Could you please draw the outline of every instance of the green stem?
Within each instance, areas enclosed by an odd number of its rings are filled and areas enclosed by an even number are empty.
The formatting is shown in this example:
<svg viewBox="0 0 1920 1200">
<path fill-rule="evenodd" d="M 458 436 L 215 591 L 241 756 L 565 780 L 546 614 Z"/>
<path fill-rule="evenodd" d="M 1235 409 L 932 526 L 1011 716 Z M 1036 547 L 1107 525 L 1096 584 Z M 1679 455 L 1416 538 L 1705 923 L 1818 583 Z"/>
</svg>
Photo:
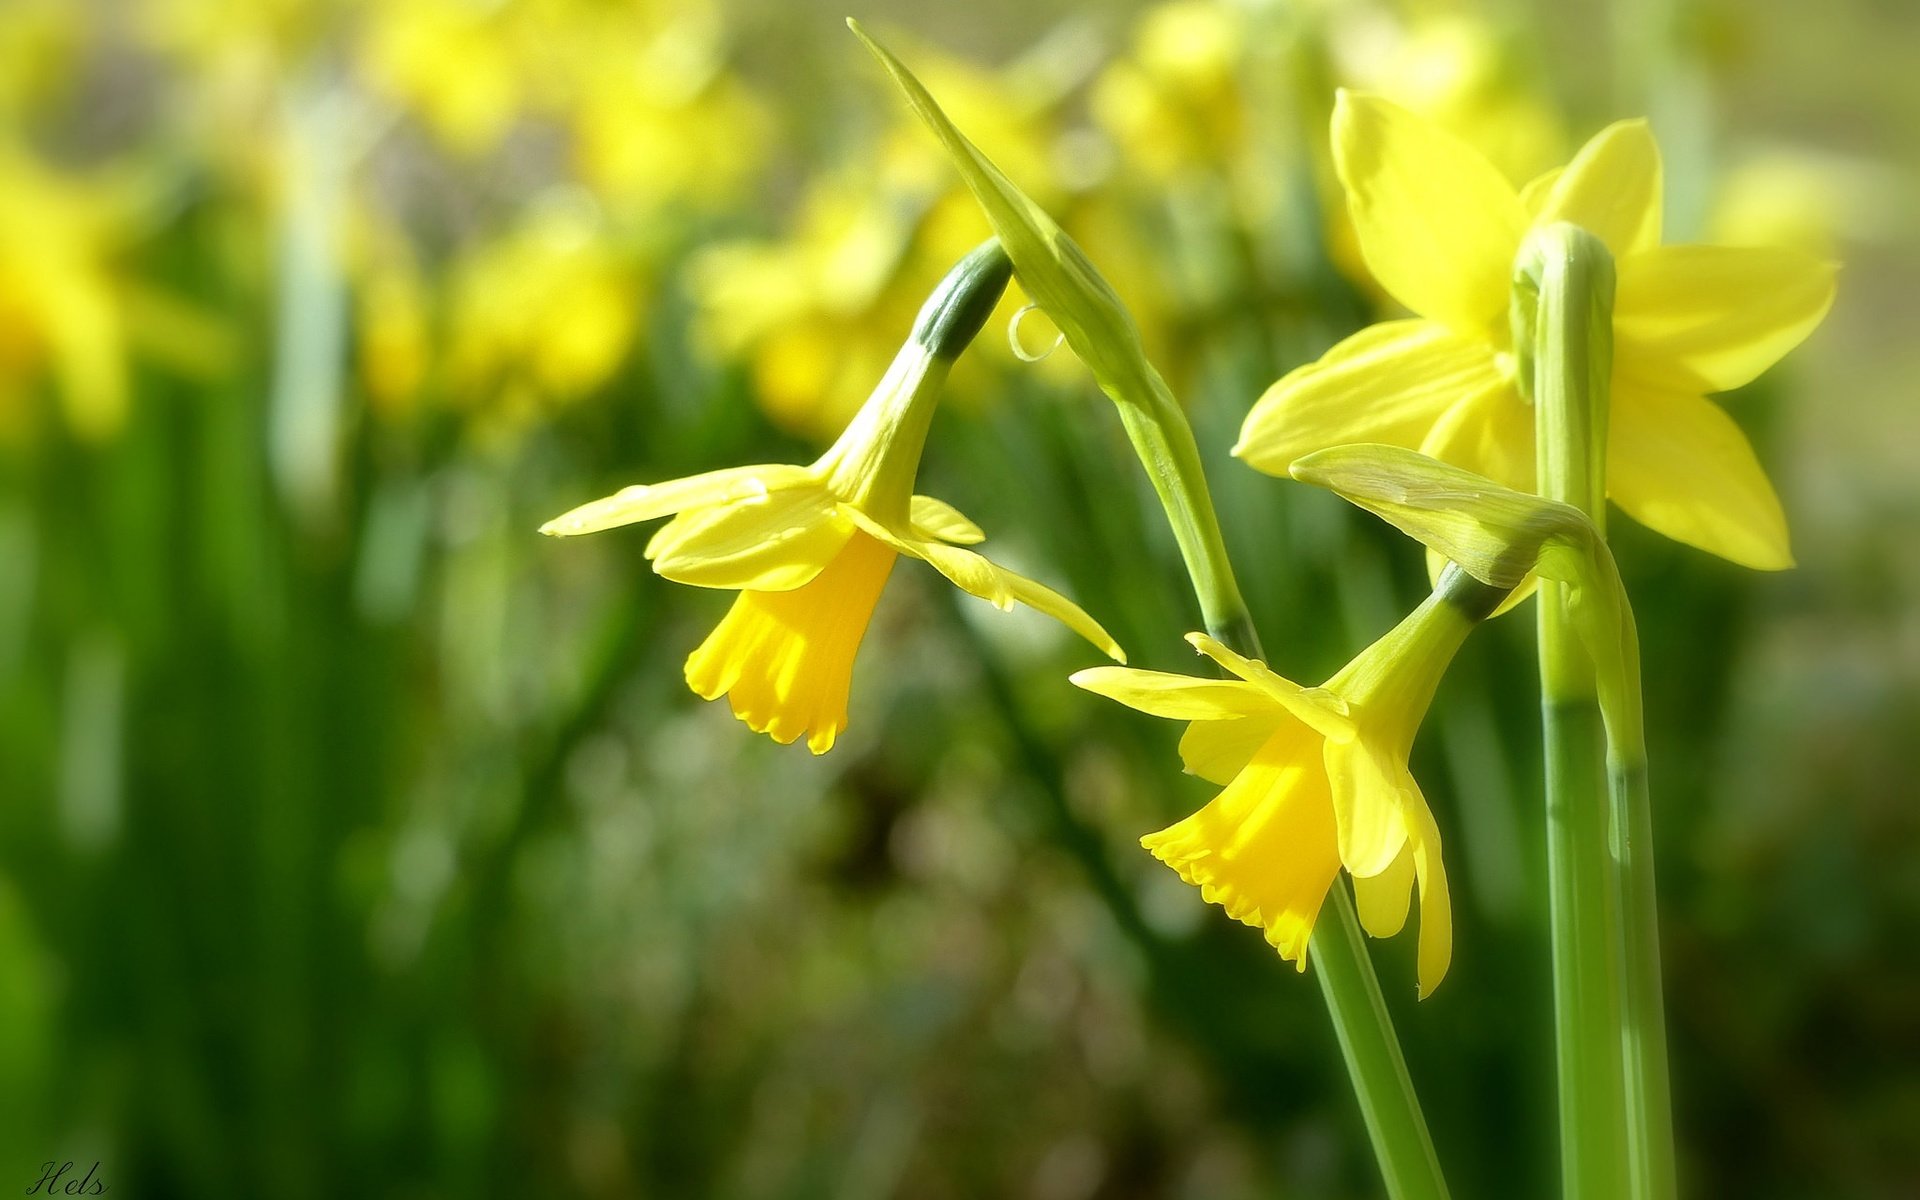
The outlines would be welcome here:
<svg viewBox="0 0 1920 1200">
<path fill-rule="evenodd" d="M 1538 631 L 1545 747 L 1548 857 L 1563 1186 L 1567 1197 L 1592 1200 L 1641 1195 L 1649 1140 L 1637 1125 L 1647 1106 L 1629 1098 L 1627 968 L 1623 937 L 1623 888 L 1605 767 L 1605 736 L 1594 657 L 1580 639 L 1570 584 L 1541 581 Z M 1612 259 L 1597 237 L 1560 223 L 1536 232 L 1522 250 L 1516 272 L 1513 306 L 1514 341 L 1521 358 L 1521 379 L 1534 405 L 1539 493 L 1581 509 L 1601 532 L 1605 514 L 1605 469 L 1614 279 Z"/>
<path fill-rule="evenodd" d="M 1678 1192 L 1666 1036 L 1649 793 L 1645 760 L 1623 762 L 1609 753 L 1608 772 L 1614 814 L 1626 830 L 1620 857 L 1625 905 L 1627 968 L 1625 1046 L 1628 1076 L 1629 1130 L 1633 1143 L 1633 1195 L 1658 1200 L 1671 1200 Z"/>
<path fill-rule="evenodd" d="M 1619 953 L 1619 902 L 1608 853 L 1608 813 L 1601 785 L 1602 725 L 1592 695 L 1550 695 L 1544 701 L 1549 880 L 1563 1192 L 1571 1200 L 1614 1200 L 1627 1194 L 1625 1176 L 1628 1145 L 1621 1038 L 1623 1015 Z M 1543 611 L 1542 641 L 1552 635 Z M 1542 610 L 1552 603 L 1542 586 Z"/>
<path fill-rule="evenodd" d="M 1261 657 L 1258 638 L 1227 555 L 1191 426 L 1157 371 L 1143 363 L 1145 377 L 1115 399 L 1124 429 L 1166 513 L 1209 633 L 1218 640 L 1248 656 Z"/>
<path fill-rule="evenodd" d="M 1344 880 L 1336 879 L 1311 935 L 1310 955 L 1389 1196 L 1398 1200 L 1444 1198 L 1448 1195 L 1433 1143 L 1423 1117 Z"/>
<path fill-rule="evenodd" d="M 1395 1200 L 1427 1200 L 1449 1196 L 1440 1166 L 1345 884 L 1337 879 L 1311 934 L 1309 953 L 1388 1193 Z M 1152 404 L 1118 403 L 1123 422 L 1171 522 L 1210 635 L 1248 657 L 1265 658 L 1228 559 L 1190 426 L 1158 375 L 1148 366 L 1148 386 L 1127 391 L 1154 397 Z"/>
<path fill-rule="evenodd" d="M 1624 1041 L 1633 1195 L 1654 1200 L 1671 1200 L 1678 1192 L 1668 1064 L 1651 816 L 1642 709 L 1640 658 L 1635 622 L 1609 555 L 1601 554 L 1607 577 L 1593 585 L 1612 597 L 1617 610 L 1606 623 L 1617 635 L 1618 655 L 1600 675 L 1599 688 L 1608 741 L 1607 774 L 1615 840 L 1614 861 L 1620 877 L 1626 974 Z"/>
</svg>

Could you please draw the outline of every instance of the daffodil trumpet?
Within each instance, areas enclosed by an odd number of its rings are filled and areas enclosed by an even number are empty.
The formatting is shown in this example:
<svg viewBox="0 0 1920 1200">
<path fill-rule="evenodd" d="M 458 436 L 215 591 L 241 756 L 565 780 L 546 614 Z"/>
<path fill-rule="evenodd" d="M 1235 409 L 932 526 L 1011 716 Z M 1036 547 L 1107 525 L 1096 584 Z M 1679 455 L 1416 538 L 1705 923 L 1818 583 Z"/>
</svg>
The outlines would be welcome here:
<svg viewBox="0 0 1920 1200">
<path fill-rule="evenodd" d="M 954 361 L 988 318 L 1011 275 L 1011 264 L 997 243 L 990 240 L 963 259 L 934 291 L 883 379 L 834 445 L 808 466 L 775 464 L 728 468 L 658 484 L 635 485 L 570 511 L 541 527 L 547 535 L 574 536 L 670 515 L 644 550 L 656 573 L 683 584 L 741 592 L 729 613 L 685 662 L 686 681 L 704 699 L 727 696 L 736 717 L 783 744 L 804 737 L 814 754 L 825 753 L 845 728 L 853 663 L 886 580 L 900 555 L 925 561 L 957 586 L 1006 610 L 1018 602 L 1054 618 L 1120 662 L 1126 661 L 1118 644 L 1096 621 L 1062 595 L 964 548 L 985 539 L 979 528 L 950 505 L 912 491 L 942 385 Z"/>
<path fill-rule="evenodd" d="M 1503 594 L 1454 569 L 1412 613 L 1320 687 L 1302 687 L 1201 633 L 1188 634 L 1188 641 L 1231 676 L 1208 680 L 1130 668 L 1092 668 L 1073 675 L 1074 684 L 1153 715 L 1189 722 L 1180 749 L 1186 770 L 1224 787 L 1212 802 L 1178 823 L 1142 838 L 1142 845 L 1235 919 L 1261 929 L 1280 955 L 1305 971 L 1317 915 L 1341 872 L 1351 877 L 1363 926 L 1375 937 L 1391 937 L 1403 927 L 1413 894 L 1419 895 L 1418 993 L 1428 996 L 1445 976 L 1451 956 L 1452 927 L 1437 824 L 1406 764 L 1413 740 L 1442 675 L 1473 626 L 1492 612 Z"/>
<path fill-rule="evenodd" d="M 1305 688 L 1197 632 L 1187 639 L 1230 675 L 1223 680 L 1121 668 L 1095 668 L 1075 674 L 1075 684 L 1153 715 L 1189 722 L 1179 748 L 1188 771 L 1223 786 L 1214 799 L 1186 818 L 1141 839 L 1142 845 L 1235 919 L 1263 930 L 1267 941 L 1301 970 L 1313 959 L 1388 1192 L 1391 1197 L 1446 1197 L 1446 1187 L 1360 933 L 1389 938 L 1403 927 L 1415 894 L 1421 907 L 1416 974 L 1422 998 L 1439 985 L 1451 960 L 1452 923 L 1438 827 L 1406 763 L 1411 744 L 1440 678 L 1472 627 L 1494 611 L 1505 594 L 1454 568 L 1421 606 L 1319 688 Z M 1358 919 L 1339 876 L 1351 877 Z"/>
</svg>

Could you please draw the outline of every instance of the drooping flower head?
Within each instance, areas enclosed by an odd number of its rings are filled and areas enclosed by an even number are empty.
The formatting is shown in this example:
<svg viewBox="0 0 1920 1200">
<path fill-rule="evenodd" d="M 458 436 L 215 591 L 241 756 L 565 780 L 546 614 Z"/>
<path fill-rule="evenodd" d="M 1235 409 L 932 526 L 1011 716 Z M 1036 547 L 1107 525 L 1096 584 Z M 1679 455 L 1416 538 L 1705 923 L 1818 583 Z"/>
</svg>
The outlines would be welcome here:
<svg viewBox="0 0 1920 1200">
<path fill-rule="evenodd" d="M 1333 153 L 1366 263 L 1383 287 L 1417 317 L 1370 326 L 1274 384 L 1251 410 L 1234 453 L 1258 469 L 1282 476 L 1295 458 L 1334 444 L 1371 442 L 1410 447 L 1526 492 L 1534 489 L 1533 416 L 1518 386 L 1507 308 L 1515 258 L 1530 230 L 1568 221 L 1597 236 L 1614 257 L 1616 272 L 1607 492 L 1631 517 L 1668 536 L 1753 568 L 1781 570 L 1792 563 L 1785 517 L 1744 433 L 1706 394 L 1737 388 L 1755 378 L 1801 341 L 1821 320 L 1834 298 L 1834 268 L 1794 250 L 1661 244 L 1661 172 L 1658 150 L 1645 121 L 1619 121 L 1593 138 L 1567 167 L 1548 172 L 1518 191 L 1480 154 L 1437 127 L 1379 97 L 1342 92 L 1333 117 Z"/>
<path fill-rule="evenodd" d="M 1141 844 L 1235 919 L 1263 929 L 1270 944 L 1304 971 L 1308 942 L 1320 907 L 1343 867 L 1352 876 L 1361 923 L 1375 937 L 1390 937 L 1402 928 L 1416 887 L 1421 900 L 1418 969 L 1420 995 L 1429 994 L 1445 975 L 1451 956 L 1451 919 L 1438 827 L 1406 763 L 1413 739 L 1447 665 L 1485 607 L 1470 610 L 1444 587 L 1319 688 L 1304 688 L 1198 632 L 1187 637 L 1194 646 L 1234 676 L 1226 680 L 1123 668 L 1095 668 L 1074 674 L 1073 683 L 1149 714 L 1190 722 L 1179 748 L 1187 770 L 1225 788 L 1198 812 L 1142 840 Z"/>
<path fill-rule="evenodd" d="M 729 468 L 655 485 L 635 485 L 561 515 L 541 528 L 550 535 L 577 535 L 672 515 L 645 547 L 656 573 L 683 584 L 741 591 L 728 615 L 686 661 L 689 687 L 708 700 L 727 694 L 737 717 L 784 744 L 805 735 L 811 751 L 824 754 L 847 723 L 847 701 L 854 658 L 894 561 L 902 554 L 927 562 L 962 589 L 1008 610 L 1016 600 L 1061 621 L 1120 662 L 1125 655 L 1101 626 L 1065 597 L 962 548 L 985 537 L 969 519 L 939 500 L 913 494 L 913 485 L 942 382 L 955 359 L 991 311 L 1012 270 L 997 243 L 989 242 L 958 265 L 924 306 L 912 334 L 875 390 L 837 442 L 811 466 L 776 464 Z"/>
</svg>

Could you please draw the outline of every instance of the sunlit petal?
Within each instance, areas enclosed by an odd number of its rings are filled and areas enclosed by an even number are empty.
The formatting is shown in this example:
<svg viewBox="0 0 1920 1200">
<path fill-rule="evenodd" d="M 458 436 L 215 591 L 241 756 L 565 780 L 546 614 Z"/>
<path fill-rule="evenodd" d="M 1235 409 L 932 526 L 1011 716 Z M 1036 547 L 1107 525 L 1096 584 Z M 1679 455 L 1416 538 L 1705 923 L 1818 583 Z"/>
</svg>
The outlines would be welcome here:
<svg viewBox="0 0 1920 1200">
<path fill-rule="evenodd" d="M 1662 392 L 1616 382 L 1610 423 L 1608 480 L 1610 497 L 1636 520 L 1669 537 L 1755 569 L 1780 570 L 1794 565 L 1785 516 L 1779 501 L 1746 436 L 1720 406 L 1688 392 Z"/>
<path fill-rule="evenodd" d="M 1413 311 L 1467 332 L 1481 329 L 1505 311 L 1511 264 L 1527 222 L 1515 191 L 1486 158 L 1440 128 L 1377 96 L 1341 91 L 1333 118 L 1333 155 L 1368 268 L 1391 295 Z"/>
<path fill-rule="evenodd" d="M 1372 937 L 1385 938 L 1395 936 L 1403 927 L 1409 910 L 1415 879 L 1415 867 L 1412 845 L 1409 841 L 1385 870 L 1373 876 L 1356 876 L 1353 881 L 1357 909 L 1362 926 Z"/>
<path fill-rule="evenodd" d="M 1064 624 L 1117 661 L 1125 663 L 1125 652 L 1104 628 L 1076 604 L 1043 585 L 1000 566 L 971 551 L 939 542 L 905 537 L 882 526 L 852 506 L 842 504 L 839 512 L 873 537 L 892 546 L 897 551 L 925 561 L 961 589 L 1004 610 L 1018 602 Z"/>
<path fill-rule="evenodd" d="M 1324 736 L 1341 738 L 1352 737 L 1353 725 L 1347 716 L 1347 704 L 1341 697 L 1323 688 L 1305 688 L 1275 673 L 1263 663 L 1242 656 L 1208 635 L 1195 632 L 1187 635 L 1186 640 L 1199 651 L 1236 676 L 1258 686 L 1289 712 Z"/>
<path fill-rule="evenodd" d="M 1225 720 L 1196 721 L 1189 725 L 1178 746 L 1186 772 L 1224 786 L 1243 770 L 1258 751 L 1283 724 L 1291 724 L 1291 720 L 1277 709 L 1269 709 L 1260 714 Z"/>
<path fill-rule="evenodd" d="M 647 544 L 646 554 L 658 574 L 675 582 L 702 587 L 765 591 L 787 591 L 808 583 L 838 554 L 853 531 L 853 525 L 837 516 L 835 499 L 821 487 L 784 489 L 757 501 L 699 508 L 680 514 L 661 528 Z"/>
<path fill-rule="evenodd" d="M 1268 388 L 1249 413 L 1232 453 L 1257 469 L 1281 476 L 1295 459 L 1329 446 L 1357 442 L 1376 442 L 1413 448 L 1419 446 L 1443 412 L 1461 399 L 1498 384 L 1500 377 L 1491 346 L 1462 336 L 1438 321 L 1406 320 L 1374 325 L 1340 342 L 1317 361 L 1294 370 Z"/>
<path fill-rule="evenodd" d="M 775 491 L 815 483 L 815 475 L 806 468 L 779 463 L 727 468 L 652 485 L 635 485 L 562 514 L 541 527 L 540 532 L 555 536 L 580 535 L 657 518 L 695 507 L 760 499 Z"/>
<path fill-rule="evenodd" d="M 1825 316 L 1835 298 L 1835 266 L 1796 250 L 1687 245 L 1662 247 L 1625 264 L 1619 275 L 1615 318 L 1616 376 L 1647 385 L 1715 392 L 1733 389 L 1752 380 L 1800 343 Z"/>
<path fill-rule="evenodd" d="M 1442 415 L 1418 449 L 1424 454 L 1477 473 L 1509 488 L 1530 492 L 1535 491 L 1534 436 L 1531 411 L 1511 385 L 1503 383 L 1461 400 Z"/>
<path fill-rule="evenodd" d="M 1446 975 L 1451 960 L 1452 928 L 1449 889 L 1442 859 L 1440 835 L 1427 806 L 1422 801 L 1415 808 L 1408 826 L 1420 899 L 1420 924 L 1417 963 L 1418 992 L 1421 998 L 1431 995 Z"/>
<path fill-rule="evenodd" d="M 929 496 L 916 495 L 911 498 L 911 526 L 913 534 L 923 540 L 937 540 L 959 545 L 973 545 L 985 540 L 985 534 L 977 525 L 949 504 Z"/>
<path fill-rule="evenodd" d="M 1241 680 L 1200 679 L 1172 673 L 1117 667 L 1096 667 L 1074 673 L 1069 682 L 1144 713 L 1170 719 L 1192 721 L 1222 721 L 1279 710 L 1277 705 L 1261 687 Z"/>
<path fill-rule="evenodd" d="M 1565 167 L 1555 167 L 1536 177 L 1521 189 L 1520 200 L 1522 207 L 1530 218 L 1538 218 L 1554 188 L 1565 171 Z"/>
<path fill-rule="evenodd" d="M 1364 737 L 1345 742 L 1327 741 L 1325 748 L 1325 770 L 1329 781 L 1341 860 L 1355 877 L 1377 875 L 1389 868 L 1406 842 L 1406 787 L 1410 782 L 1403 755 L 1397 758 L 1373 739 Z"/>
<path fill-rule="evenodd" d="M 1662 168 L 1659 150 L 1645 119 L 1617 121 L 1591 139 L 1552 184 L 1537 213 L 1538 222 L 1569 221 L 1600 238 L 1617 260 L 1660 244 Z"/>
</svg>

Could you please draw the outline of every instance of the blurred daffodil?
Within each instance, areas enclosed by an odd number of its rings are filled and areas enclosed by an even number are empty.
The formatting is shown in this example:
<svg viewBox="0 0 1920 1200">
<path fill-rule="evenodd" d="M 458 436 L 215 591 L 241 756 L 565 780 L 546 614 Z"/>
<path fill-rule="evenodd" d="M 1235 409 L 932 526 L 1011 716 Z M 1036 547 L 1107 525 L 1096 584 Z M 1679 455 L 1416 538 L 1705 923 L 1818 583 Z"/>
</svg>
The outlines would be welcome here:
<svg viewBox="0 0 1920 1200">
<path fill-rule="evenodd" d="M 1431 11 L 1371 21 L 1348 18 L 1331 32 L 1336 70 L 1347 85 L 1396 102 L 1476 147 L 1508 178 L 1529 178 L 1553 165 L 1567 145 L 1561 119 L 1535 78 L 1537 59 L 1516 36 L 1482 15 Z"/>
<path fill-rule="evenodd" d="M 123 206 L 109 189 L 56 172 L 19 149 L 0 144 L 0 403 L 0 407 L 18 408 L 8 393 L 20 393 L 41 377 L 51 377 L 70 425 L 83 436 L 102 437 L 116 432 L 124 421 L 128 398 L 126 317 L 113 263 L 122 236 Z M 16 414 L 0 413 L 9 425 Z"/>
<path fill-rule="evenodd" d="M 1137 25 L 1132 53 L 1111 64 L 1097 79 L 1090 98 L 1093 115 L 1125 152 L 1129 166 L 1162 183 L 1198 163 L 1216 167 L 1242 143 L 1247 106 L 1236 77 L 1248 35 L 1246 15 L 1240 9 L 1208 0 L 1176 0 L 1149 10 Z"/>
<path fill-rule="evenodd" d="M 1445 669 L 1478 617 L 1439 591 L 1320 688 L 1304 688 L 1200 633 L 1187 640 L 1234 677 L 1222 680 L 1123 668 L 1095 668 L 1074 674 L 1074 684 L 1148 714 L 1190 722 L 1179 748 L 1187 770 L 1225 788 L 1192 816 L 1141 839 L 1142 845 L 1235 919 L 1263 929 L 1270 944 L 1304 971 L 1308 942 L 1320 907 L 1343 867 L 1352 876 L 1361 922 L 1374 937 L 1390 937 L 1402 928 L 1416 887 L 1422 903 L 1417 972 L 1421 996 L 1430 994 L 1445 975 L 1451 957 L 1451 917 L 1438 828 L 1406 763 L 1412 742 Z"/>
<path fill-rule="evenodd" d="M 685 663 L 689 687 L 708 700 L 727 694 L 737 717 L 784 744 L 805 736 L 813 753 L 825 753 L 846 725 L 852 664 L 885 582 L 900 554 L 926 561 L 960 588 L 1007 610 L 1017 601 L 1055 618 L 1121 662 L 1125 656 L 1107 632 L 1069 600 L 964 548 L 985 538 L 977 526 L 949 506 L 912 490 L 941 386 L 956 357 L 993 309 L 1012 267 L 994 242 L 964 260 L 928 301 L 912 334 L 867 402 L 834 445 L 811 466 L 767 465 L 731 468 L 655 485 L 634 486 L 574 510 L 544 525 L 545 534 L 575 535 L 672 515 L 645 548 L 656 572 L 680 583 L 741 591 L 729 614 Z"/>
<path fill-rule="evenodd" d="M 703 1 L 677 0 L 670 4 L 590 5 L 570 22 L 570 53 L 564 61 L 548 60 L 549 76 L 575 76 L 566 87 L 565 120 L 571 134 L 575 172 L 615 211 L 657 211 L 677 203 L 712 212 L 740 194 L 755 177 L 771 140 L 773 120 L 766 106 L 730 68 L 731 46 L 722 6 Z"/>
<path fill-rule="evenodd" d="M 505 6 L 472 4 L 466 0 L 397 0 L 369 7 L 358 63 L 372 89 L 405 105 L 449 148 L 460 154 L 477 155 L 492 151 L 519 117 L 525 98 L 515 43 L 506 26 L 511 11 Z"/>
<path fill-rule="evenodd" d="M 1328 445 L 1367 441 L 1413 447 L 1523 491 L 1534 488 L 1533 419 L 1519 389 L 1508 321 L 1509 282 L 1517 252 L 1530 229 L 1568 221 L 1600 237 L 1617 263 L 1607 489 L 1611 498 L 1637 520 L 1670 537 L 1751 567 L 1778 570 L 1792 563 L 1782 509 L 1744 434 L 1706 395 L 1749 382 L 1801 341 L 1830 308 L 1834 289 L 1833 266 L 1792 250 L 1661 245 L 1661 163 L 1645 121 L 1619 121 L 1592 139 L 1566 168 L 1547 172 L 1517 193 L 1484 157 L 1432 124 L 1379 97 L 1342 92 L 1333 117 L 1334 156 L 1368 267 L 1392 296 L 1418 316 L 1368 327 L 1274 384 L 1250 412 L 1234 453 L 1261 470 L 1283 475 L 1293 459 Z"/>
<path fill-rule="evenodd" d="M 915 299 L 901 285 L 909 265 L 919 265 L 913 222 L 866 173 L 844 173 L 815 180 L 805 197 L 792 235 L 777 241 L 744 240 L 719 243 L 700 252 L 694 260 L 690 284 L 700 308 L 698 334 L 707 352 L 722 358 L 744 358 L 751 372 L 756 402 L 781 427 L 825 441 L 843 427 L 894 350 L 898 327 L 910 316 Z M 944 257 L 948 262 L 965 250 L 963 246 Z"/>
<path fill-rule="evenodd" d="M 445 368 L 452 395 L 496 398 L 500 412 L 512 414 L 544 402 L 571 400 L 604 384 L 622 363 L 643 313 L 642 275 L 628 253 L 608 235 L 596 205 L 575 190 L 563 191 L 503 237 L 477 245 L 452 269 Z"/>
<path fill-rule="evenodd" d="M 978 213 L 937 152 L 911 124 L 889 127 L 842 170 L 815 173 L 800 196 L 791 228 L 777 239 L 739 239 L 717 243 L 696 255 L 690 283 L 699 308 L 698 337 L 710 355 L 744 361 L 752 374 L 757 402 L 780 427 L 824 442 L 844 426 L 895 349 L 899 325 L 910 319 L 920 298 L 916 280 L 965 253 L 982 236 Z M 1012 160 L 1034 173 L 1049 198 L 1065 197 L 1077 182 L 1059 161 L 1064 134 L 1060 111 L 1083 73 L 1084 46 L 1069 37 L 1057 36 L 1004 67 L 989 68 L 923 47 L 929 74 L 949 90 L 954 107 L 993 133 Z M 961 375 L 1008 352 L 987 344 L 969 355 Z M 949 395 L 967 397 L 970 380 L 955 378 Z M 1019 307 L 1009 298 L 1000 311 L 1009 320 Z M 1118 232 L 1131 244 L 1132 229 Z"/>
</svg>

